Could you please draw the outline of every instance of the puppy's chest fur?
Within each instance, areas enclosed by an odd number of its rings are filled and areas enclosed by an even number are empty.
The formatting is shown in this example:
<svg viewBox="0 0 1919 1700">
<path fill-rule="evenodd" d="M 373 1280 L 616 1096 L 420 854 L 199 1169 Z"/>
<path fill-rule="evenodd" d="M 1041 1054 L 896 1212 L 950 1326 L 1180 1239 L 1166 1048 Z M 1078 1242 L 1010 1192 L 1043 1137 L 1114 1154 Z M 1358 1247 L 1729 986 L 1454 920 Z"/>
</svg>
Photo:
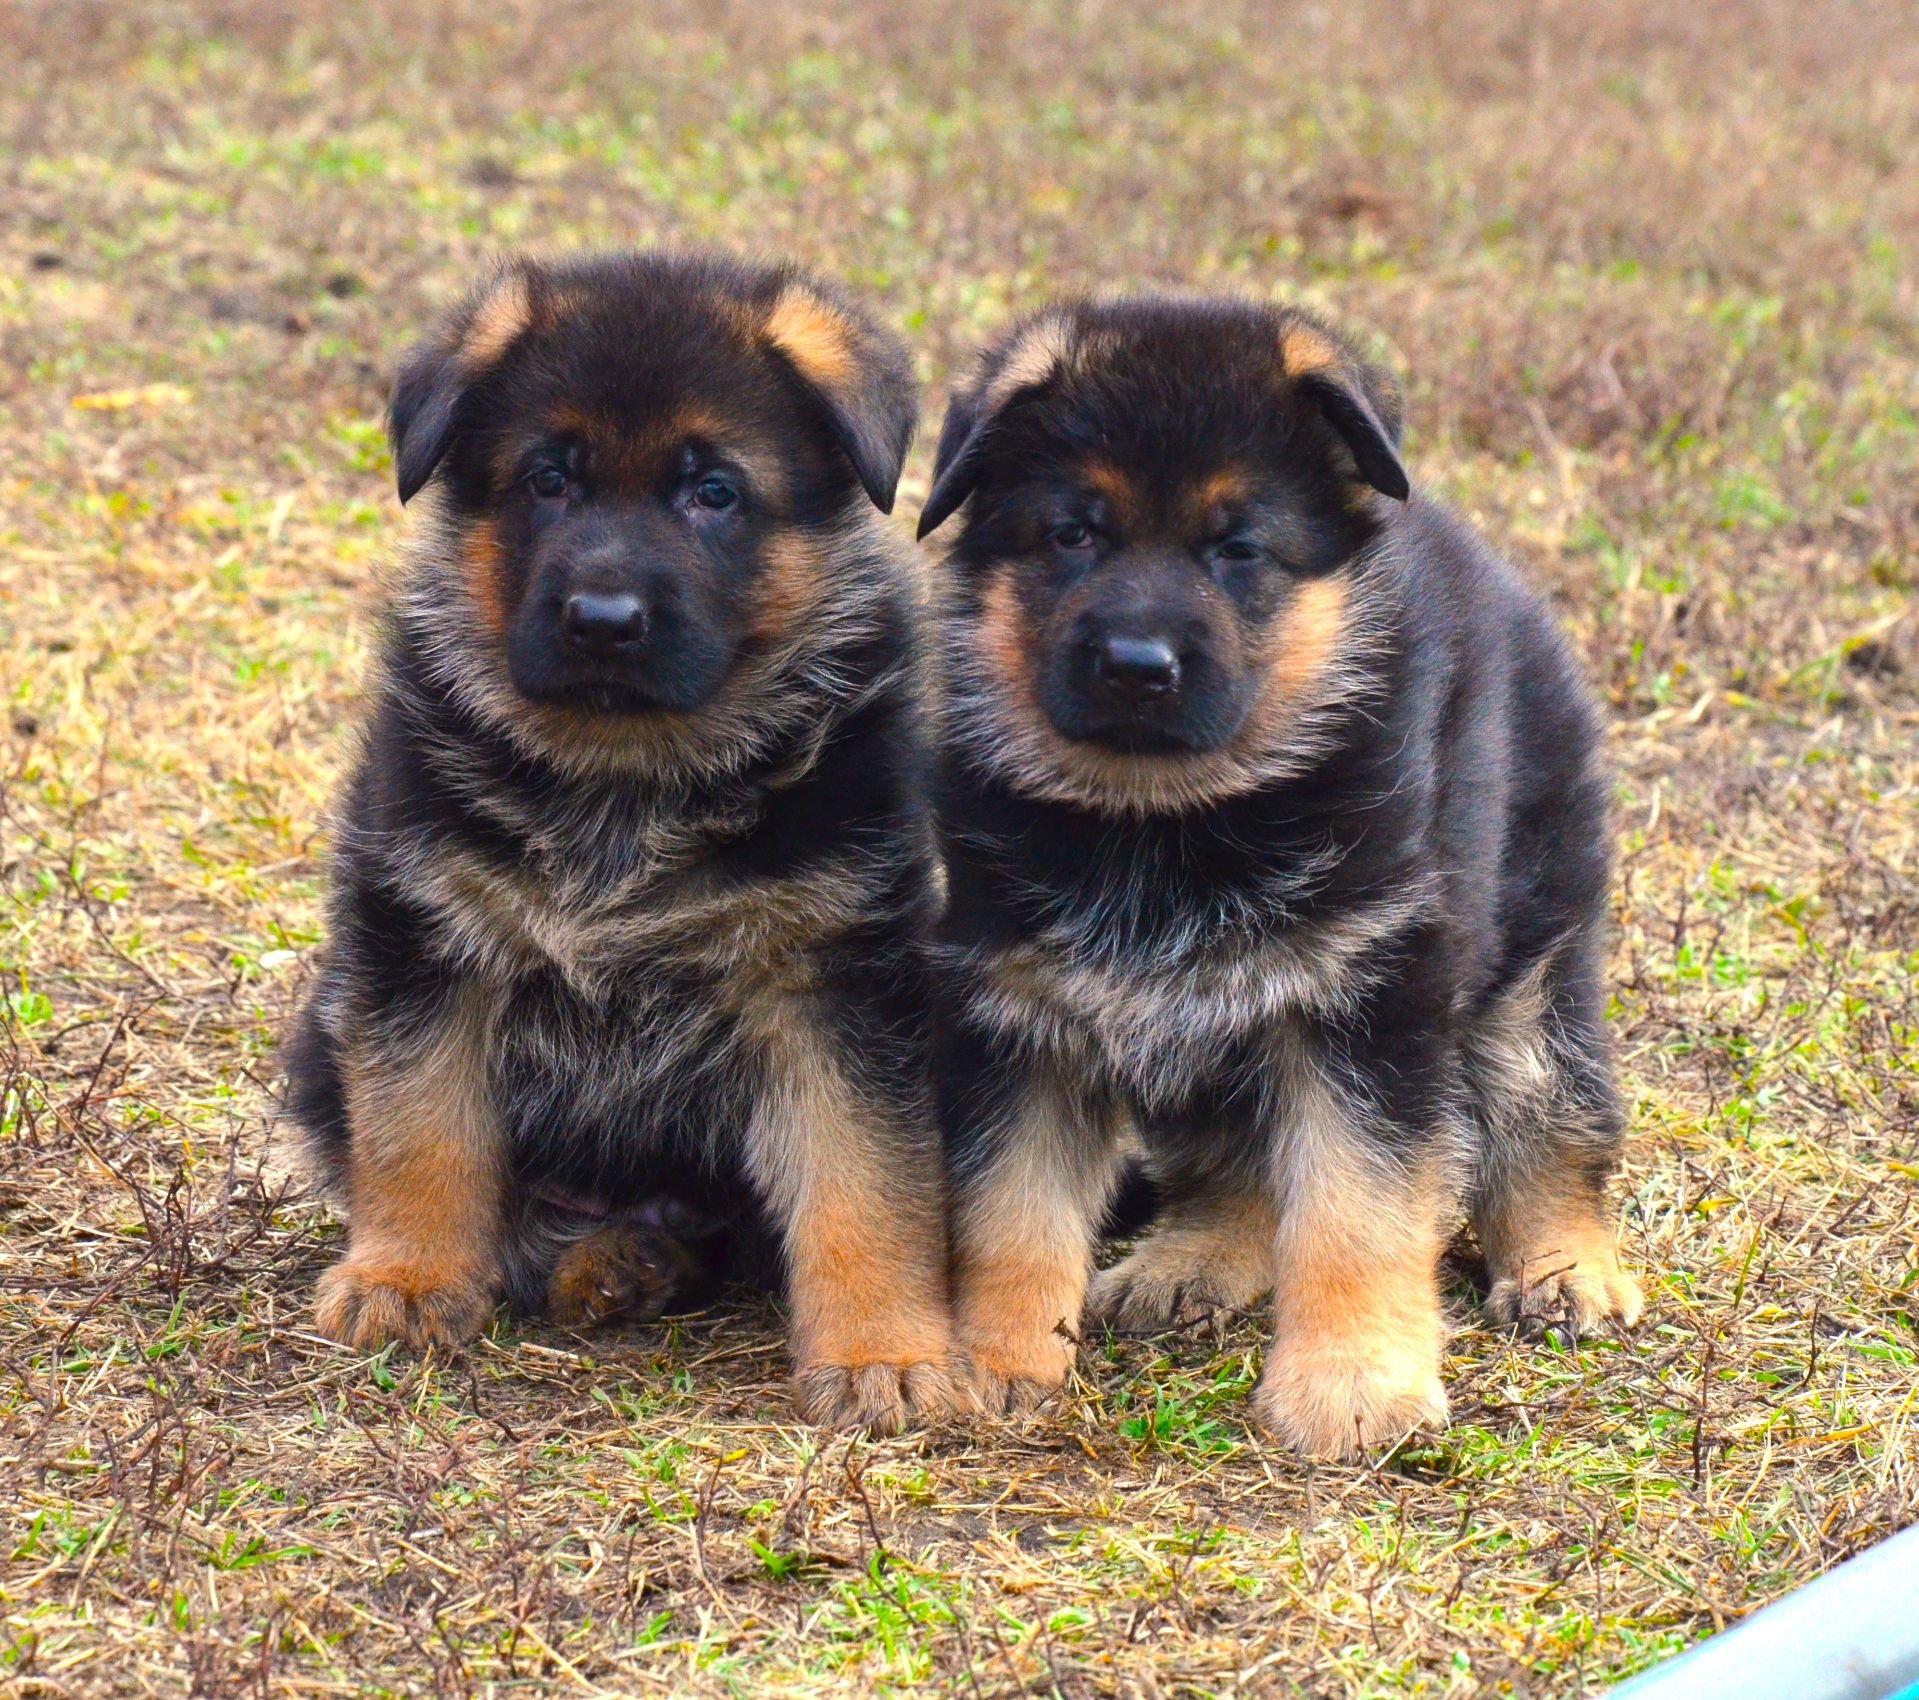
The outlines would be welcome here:
<svg viewBox="0 0 1919 1700">
<path fill-rule="evenodd" d="M 851 851 L 784 869 L 740 871 L 741 851 L 766 826 L 749 797 L 718 807 L 649 814 L 611 806 L 597 816 L 544 818 L 518 839 L 511 857 L 456 836 L 417 841 L 407 851 L 409 892 L 434 915 L 430 948 L 501 991 L 494 1078 L 497 1107 L 515 1144 L 551 1149 L 563 1138 L 595 1175 L 621 1151 L 706 1147 L 736 1138 L 748 1114 L 763 1063 L 755 1039 L 814 991 L 822 951 L 873 910 L 885 878 L 880 860 Z"/>
<path fill-rule="evenodd" d="M 742 874 L 734 867 L 732 851 L 758 824 L 749 807 L 603 828 L 599 833 L 542 833 L 526 839 L 520 854 L 507 861 L 455 842 L 421 847 L 411 889 L 436 912 L 443 949 L 494 979 L 555 978 L 588 1003 L 627 1000 L 651 978 L 703 982 L 721 996 L 729 986 L 742 998 L 757 988 L 796 987 L 815 947 L 851 926 L 872 898 L 880 871 L 849 854 L 784 872 Z"/>
<path fill-rule="evenodd" d="M 971 1018 L 1021 1047 L 1041 1050 L 1072 1072 L 1101 1080 L 1149 1111 L 1173 1109 L 1196 1094 L 1232 1086 L 1232 1076 L 1271 1052 L 1274 1039 L 1293 1017 L 1349 1008 L 1374 980 L 1376 948 L 1405 928 L 1431 895 L 1424 883 L 1412 882 L 1389 894 L 1325 905 L 1312 900 L 1310 877 L 1275 883 L 1255 904 L 1220 893 L 1196 895 L 1184 913 L 1147 929 L 1125 923 L 1122 907 L 1079 906 L 1016 942 L 947 948 L 964 981 Z"/>
</svg>

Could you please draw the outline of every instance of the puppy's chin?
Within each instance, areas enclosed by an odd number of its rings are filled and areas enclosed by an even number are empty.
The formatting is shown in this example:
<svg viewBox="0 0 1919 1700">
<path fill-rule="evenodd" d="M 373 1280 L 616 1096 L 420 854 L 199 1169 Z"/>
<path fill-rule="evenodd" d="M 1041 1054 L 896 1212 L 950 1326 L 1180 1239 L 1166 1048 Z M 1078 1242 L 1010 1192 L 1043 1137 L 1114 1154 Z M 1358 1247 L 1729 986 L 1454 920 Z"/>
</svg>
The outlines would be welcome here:
<svg viewBox="0 0 1919 1700">
<path fill-rule="evenodd" d="M 645 679 L 619 674 L 532 672 L 525 674 L 515 668 L 513 682 L 520 696 L 531 705 L 614 719 L 661 715 L 693 715 L 708 706 L 719 693 L 725 674 L 716 671 L 711 678 Z"/>
<path fill-rule="evenodd" d="M 541 641 L 538 633 L 524 633 L 508 644 L 507 671 L 517 693 L 528 704 L 580 714 L 624 718 L 657 714 L 692 716 L 711 706 L 721 694 L 734 668 L 736 651 L 720 634 L 702 633 L 620 655 L 595 657 L 575 654 L 564 647 Z"/>
<path fill-rule="evenodd" d="M 1112 719 L 1083 723 L 1069 717 L 1065 722 L 1055 717 L 1049 717 L 1055 730 L 1073 742 L 1089 745 L 1116 755 L 1153 756 L 1175 756 L 1201 753 L 1219 747 L 1215 742 L 1197 740 L 1181 728 L 1165 726 L 1150 722 Z"/>
<path fill-rule="evenodd" d="M 1201 756 L 1227 749 L 1247 716 L 1238 704 L 1188 705 L 1172 711 L 1146 709 L 1132 710 L 1090 704 L 1071 696 L 1045 700 L 1043 707 L 1050 727 L 1065 739 L 1119 756 L 1160 757 Z"/>
</svg>

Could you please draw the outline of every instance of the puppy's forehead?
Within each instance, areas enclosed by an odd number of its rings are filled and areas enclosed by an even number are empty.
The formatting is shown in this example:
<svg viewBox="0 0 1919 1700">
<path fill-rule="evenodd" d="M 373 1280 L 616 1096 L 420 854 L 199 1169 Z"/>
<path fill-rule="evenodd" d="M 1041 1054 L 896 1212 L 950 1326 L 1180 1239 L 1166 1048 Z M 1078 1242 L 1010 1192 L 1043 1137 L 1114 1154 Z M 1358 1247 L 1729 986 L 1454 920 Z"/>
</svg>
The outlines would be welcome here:
<svg viewBox="0 0 1919 1700">
<path fill-rule="evenodd" d="M 1032 396 L 1002 440 L 1009 452 L 1002 471 L 1022 462 L 1054 469 L 1120 516 L 1193 525 L 1221 525 L 1234 511 L 1287 492 L 1303 449 L 1310 463 L 1316 438 L 1300 436 L 1301 404 L 1292 380 L 1326 370 L 1343 358 L 1339 343 L 1315 325 L 1255 304 L 1170 300 L 1065 309 L 1020 328 L 1001 345 L 981 387 L 988 392 L 1017 383 Z"/>
<path fill-rule="evenodd" d="M 1194 316 L 1075 325 L 1035 386 L 1041 399 L 1031 420 L 1061 453 L 1095 445 L 1105 459 L 1139 475 L 1155 469 L 1212 475 L 1271 432 L 1282 409 L 1285 384 L 1279 346 L 1268 327 L 1253 323 L 1211 321 Z M 1031 351 L 1016 349 L 1006 369 L 1030 374 L 1038 363 Z"/>
<path fill-rule="evenodd" d="M 719 458 L 742 470 L 763 495 L 777 494 L 785 485 L 786 444 L 780 435 L 750 413 L 731 412 L 712 397 L 693 398 L 643 411 L 600 409 L 570 396 L 556 401 L 528 420 L 520 448 L 536 448 L 545 443 L 562 442 L 584 446 L 600 480 L 647 488 L 685 472 L 689 449 L 702 459 Z"/>
<path fill-rule="evenodd" d="M 522 314 L 513 298 L 482 311 L 468 337 L 502 348 L 499 376 L 510 421 L 507 455 L 559 437 L 584 443 L 604 472 L 635 483 L 655 480 L 691 443 L 762 472 L 764 483 L 789 452 L 799 412 L 754 330 L 764 311 L 713 290 L 608 288 L 576 283 L 562 286 Z"/>
<path fill-rule="evenodd" d="M 571 398 L 587 411 L 641 417 L 701 407 L 732 415 L 762 413 L 776 406 L 784 394 L 743 310 L 724 298 L 668 292 L 653 296 L 635 291 L 575 290 L 560 292 L 545 323 L 535 322 L 523 340 L 522 372 L 529 388 Z"/>
<path fill-rule="evenodd" d="M 1173 534 L 1184 536 L 1216 533 L 1243 521 L 1274 492 L 1271 478 L 1244 456 L 1228 453 L 1195 453 L 1180 459 L 1142 459 L 1113 454 L 1109 449 L 1094 449 L 1065 464 L 1066 481 L 1093 507 L 1093 517 L 1126 535 Z"/>
<path fill-rule="evenodd" d="M 1017 351 L 1030 364 L 1039 346 L 1058 351 L 1051 368 L 1069 389 L 1166 395 L 1198 386 L 1249 395 L 1270 395 L 1284 368 L 1286 330 L 1278 315 L 1248 302 L 1175 298 L 1081 304 L 1076 310 L 1033 326 Z"/>
</svg>

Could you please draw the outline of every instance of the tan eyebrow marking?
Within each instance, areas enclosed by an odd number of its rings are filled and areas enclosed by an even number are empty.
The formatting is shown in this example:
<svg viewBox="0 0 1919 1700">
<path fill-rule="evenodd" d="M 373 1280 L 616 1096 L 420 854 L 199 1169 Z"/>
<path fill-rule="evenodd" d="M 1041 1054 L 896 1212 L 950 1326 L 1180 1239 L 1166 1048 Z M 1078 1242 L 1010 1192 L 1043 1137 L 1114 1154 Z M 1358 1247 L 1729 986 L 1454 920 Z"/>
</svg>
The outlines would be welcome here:
<svg viewBox="0 0 1919 1700">
<path fill-rule="evenodd" d="M 1192 498 L 1195 506 L 1203 510 L 1244 500 L 1248 496 L 1250 486 L 1244 469 L 1235 465 L 1221 468 L 1198 480 L 1192 488 Z"/>
<path fill-rule="evenodd" d="M 1139 506 L 1138 489 L 1126 472 L 1111 461 L 1095 458 L 1086 460 L 1079 467 L 1080 478 L 1109 501 L 1117 517 L 1125 518 L 1136 512 Z"/>
</svg>

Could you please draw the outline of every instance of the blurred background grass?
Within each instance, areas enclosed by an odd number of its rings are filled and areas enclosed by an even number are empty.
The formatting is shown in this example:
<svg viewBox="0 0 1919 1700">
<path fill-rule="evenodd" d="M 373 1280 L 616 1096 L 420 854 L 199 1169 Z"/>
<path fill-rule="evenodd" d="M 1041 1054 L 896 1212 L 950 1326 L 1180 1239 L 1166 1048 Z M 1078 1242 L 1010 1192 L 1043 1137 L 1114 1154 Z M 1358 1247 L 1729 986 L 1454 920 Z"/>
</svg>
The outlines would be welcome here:
<svg viewBox="0 0 1919 1700">
<path fill-rule="evenodd" d="M 1574 1694 L 1714 1628 L 1913 1517 L 1919 1083 L 1919 704 L 1912 596 L 1919 513 L 1919 30 L 1906 6 L 1853 4 L 1041 5 L 21 4 L 0 2 L 0 908 L 0 1486 L 0 1687 L 24 1692 L 356 1692 L 541 1688 L 682 1693 Z M 1303 1472 L 1244 1426 L 1258 1320 L 1215 1341 L 1103 1342 L 1065 1410 L 1022 1428 L 849 1447 L 788 1424 L 774 1317 L 749 1307 L 612 1339 L 504 1330 L 454 1365 L 355 1361 L 303 1334 L 312 1281 L 338 1230 L 283 1188 L 262 1121 L 276 1034 L 316 939 L 325 800 L 352 715 L 381 559 L 399 527 L 379 416 L 396 351 L 502 249 L 657 240 L 797 255 L 866 292 L 920 350 L 930 428 L 947 375 L 1011 313 L 1058 289 L 1163 281 L 1301 298 L 1350 326 L 1406 380 L 1414 477 L 1469 510 L 1549 587 L 1615 711 L 1623 841 L 1616 1012 L 1637 1115 L 1624 1218 L 1656 1307 L 1632 1346 L 1539 1357 L 1483 1330 L 1461 1287 L 1454 1430 L 1380 1470 Z M 924 494 L 929 427 L 904 485 L 902 524 Z"/>
</svg>

